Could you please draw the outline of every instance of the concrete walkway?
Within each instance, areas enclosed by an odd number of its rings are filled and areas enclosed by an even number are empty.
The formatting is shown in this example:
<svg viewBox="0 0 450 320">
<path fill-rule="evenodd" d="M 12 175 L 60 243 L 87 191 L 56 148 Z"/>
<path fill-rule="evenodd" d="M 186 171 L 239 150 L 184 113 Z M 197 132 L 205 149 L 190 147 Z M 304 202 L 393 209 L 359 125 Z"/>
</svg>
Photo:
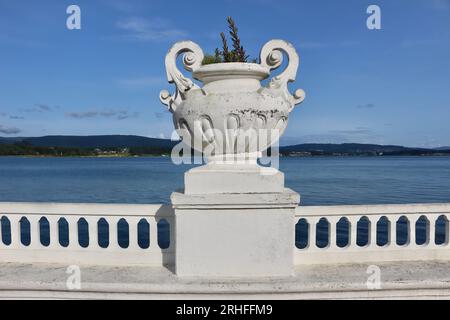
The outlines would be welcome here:
<svg viewBox="0 0 450 320">
<path fill-rule="evenodd" d="M 335 266 L 297 266 L 295 276 L 281 279 L 273 278 L 266 278 L 258 280 L 244 279 L 178 279 L 172 272 L 165 268 L 133 267 L 115 267 L 81 266 L 81 290 L 69 290 L 66 283 L 70 274 L 66 274 L 67 266 L 61 265 L 0 263 L 0 298 L 35 298 L 46 299 L 50 298 L 71 299 L 249 299 L 360 299 L 441 298 L 450 299 L 450 263 L 426 262 L 407 262 L 409 263 L 379 264 L 381 275 L 381 289 L 368 290 L 367 281 L 370 274 L 366 273 L 368 265 L 359 264 Z"/>
</svg>

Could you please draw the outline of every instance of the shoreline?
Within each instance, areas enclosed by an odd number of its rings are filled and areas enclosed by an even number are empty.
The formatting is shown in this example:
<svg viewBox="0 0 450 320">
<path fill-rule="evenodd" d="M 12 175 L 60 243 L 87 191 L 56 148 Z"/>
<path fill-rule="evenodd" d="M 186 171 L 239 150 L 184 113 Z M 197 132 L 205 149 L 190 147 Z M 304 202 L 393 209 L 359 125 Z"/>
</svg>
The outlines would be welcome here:
<svg viewBox="0 0 450 320">
<path fill-rule="evenodd" d="M 364 154 L 346 155 L 326 154 L 308 155 L 304 156 L 292 155 L 280 155 L 279 158 L 363 158 L 361 157 L 370 158 L 375 158 L 398 157 L 418 157 L 416 158 L 442 157 L 443 158 L 450 157 L 449 153 L 445 154 L 424 154 L 420 155 L 416 154 L 392 154 L 380 155 Z M 148 155 L 88 155 L 84 156 L 76 155 L 66 155 L 62 156 L 50 155 L 0 155 L 0 158 L 12 158 L 16 157 L 25 158 L 170 158 L 170 155 L 163 154 L 161 155 L 154 155 L 150 154 Z"/>
</svg>

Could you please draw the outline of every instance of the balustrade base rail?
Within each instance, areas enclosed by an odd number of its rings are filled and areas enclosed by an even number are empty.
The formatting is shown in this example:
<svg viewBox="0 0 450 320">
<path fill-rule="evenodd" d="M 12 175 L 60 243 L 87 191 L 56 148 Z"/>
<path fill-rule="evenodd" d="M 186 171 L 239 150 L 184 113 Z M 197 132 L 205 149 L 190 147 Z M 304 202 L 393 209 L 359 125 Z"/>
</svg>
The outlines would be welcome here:
<svg viewBox="0 0 450 320">
<path fill-rule="evenodd" d="M 398 262 L 396 263 L 378 263 L 380 284 L 369 280 L 372 274 L 367 272 L 370 264 L 322 265 L 296 265 L 294 276 L 286 278 L 260 278 L 206 279 L 198 278 L 186 280 L 176 277 L 166 268 L 142 266 L 80 266 L 80 287 L 74 287 L 72 282 L 68 281 L 73 273 L 68 273 L 67 264 L 34 264 L 0 263 L 0 298 L 23 298 L 102 299 L 359 299 L 450 298 L 450 262 Z"/>
</svg>

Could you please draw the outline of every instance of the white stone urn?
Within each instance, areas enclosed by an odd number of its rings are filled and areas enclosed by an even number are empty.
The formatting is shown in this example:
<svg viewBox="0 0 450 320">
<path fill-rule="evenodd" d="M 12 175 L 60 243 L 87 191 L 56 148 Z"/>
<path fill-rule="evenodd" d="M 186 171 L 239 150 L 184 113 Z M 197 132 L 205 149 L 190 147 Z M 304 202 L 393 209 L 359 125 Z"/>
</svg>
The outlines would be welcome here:
<svg viewBox="0 0 450 320">
<path fill-rule="evenodd" d="M 293 275 L 294 213 L 300 199 L 298 194 L 284 186 L 284 174 L 273 167 L 259 166 L 256 161 L 262 152 L 277 140 L 286 128 L 289 115 L 295 105 L 303 101 L 304 92 L 298 88 L 293 95 L 288 92 L 288 83 L 294 81 L 299 63 L 299 58 L 293 46 L 285 41 L 271 39 L 261 50 L 259 63 L 224 63 L 201 65 L 204 57 L 201 47 L 190 41 L 176 43 L 169 51 L 165 60 L 168 81 L 176 85 L 176 92 L 171 96 L 168 91 L 161 91 L 160 98 L 173 114 L 174 125 L 184 142 L 205 156 L 208 164 L 190 169 L 185 173 L 184 188 L 171 193 L 171 201 L 175 214 L 175 273 L 181 277 L 226 277 L 289 277 Z M 269 77 L 272 70 L 282 66 L 283 53 L 289 61 L 284 71 L 270 80 L 265 87 L 260 82 Z M 177 68 L 177 57 L 184 53 L 182 61 L 185 69 L 192 72 L 193 77 L 198 83 L 184 76 Z"/>
<path fill-rule="evenodd" d="M 260 53 L 260 63 L 222 63 L 202 65 L 204 55 L 202 50 L 195 42 L 185 41 L 175 43 L 166 55 L 165 63 L 168 82 L 176 84 L 176 92 L 172 95 L 166 90 L 161 91 L 160 99 L 173 114 L 174 125 L 183 141 L 199 152 L 206 153 L 208 160 L 246 158 L 255 159 L 281 136 L 287 126 L 289 114 L 295 106 L 304 100 L 305 94 L 303 90 L 297 89 L 292 96 L 288 89 L 288 83 L 295 80 L 299 62 L 299 57 L 294 47 L 288 42 L 281 40 L 272 40 L 264 45 Z M 288 57 L 288 63 L 284 71 L 270 80 L 265 87 L 260 82 L 269 77 L 272 70 L 277 69 L 283 63 L 283 53 Z M 203 83 L 202 87 L 181 73 L 177 67 L 177 57 L 184 53 L 182 60 L 183 67 L 192 73 L 193 78 Z"/>
</svg>

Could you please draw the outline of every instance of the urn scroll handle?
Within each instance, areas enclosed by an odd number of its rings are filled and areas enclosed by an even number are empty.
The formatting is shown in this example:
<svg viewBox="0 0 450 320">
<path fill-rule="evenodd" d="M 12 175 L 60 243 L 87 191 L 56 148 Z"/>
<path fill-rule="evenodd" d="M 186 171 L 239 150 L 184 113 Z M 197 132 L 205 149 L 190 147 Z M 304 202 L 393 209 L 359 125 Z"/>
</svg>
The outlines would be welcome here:
<svg viewBox="0 0 450 320">
<path fill-rule="evenodd" d="M 283 63 L 283 52 L 285 53 L 288 59 L 288 64 L 285 70 L 280 74 L 271 79 L 267 87 L 270 90 L 278 91 L 290 101 L 291 105 L 290 112 L 294 106 L 302 102 L 305 97 L 305 92 L 301 89 L 296 89 L 293 95 L 289 92 L 288 83 L 295 81 L 297 72 L 299 65 L 299 57 L 293 45 L 283 40 L 275 40 L 272 40 L 266 43 L 261 50 L 260 57 L 261 65 L 271 70 L 278 68 Z"/>
<path fill-rule="evenodd" d="M 178 105 L 185 99 L 185 95 L 188 90 L 199 88 L 193 81 L 182 74 L 177 67 L 176 63 L 179 55 L 184 54 L 182 61 L 184 69 L 191 72 L 194 71 L 201 66 L 204 56 L 202 49 L 195 43 L 191 41 L 182 41 L 174 44 L 168 52 L 165 59 L 165 64 L 168 83 L 175 83 L 176 87 L 175 93 L 172 95 L 166 90 L 162 90 L 160 93 L 160 99 L 162 103 L 168 107 L 169 111 L 174 112 Z"/>
</svg>

